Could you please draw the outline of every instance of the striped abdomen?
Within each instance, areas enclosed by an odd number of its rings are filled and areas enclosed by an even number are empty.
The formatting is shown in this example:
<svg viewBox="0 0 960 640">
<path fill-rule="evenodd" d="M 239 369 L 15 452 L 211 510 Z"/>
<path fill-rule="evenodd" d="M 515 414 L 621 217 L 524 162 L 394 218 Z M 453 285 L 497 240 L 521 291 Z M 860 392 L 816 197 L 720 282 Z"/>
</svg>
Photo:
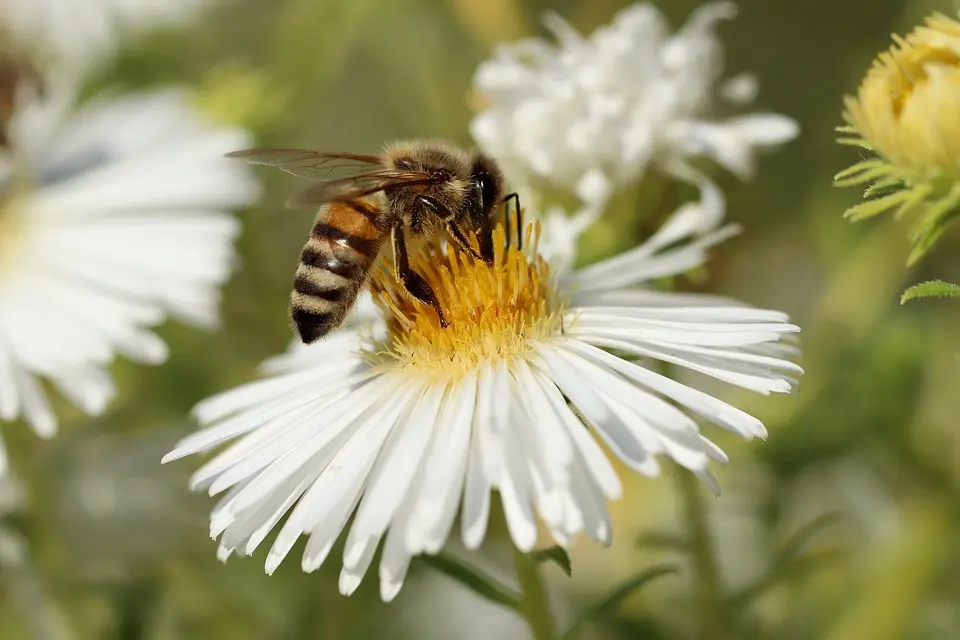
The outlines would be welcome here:
<svg viewBox="0 0 960 640">
<path fill-rule="evenodd" d="M 368 272 L 379 252 L 383 236 L 376 224 L 378 210 L 364 201 L 352 201 L 347 203 L 329 203 L 320 210 L 308 241 L 301 254 L 301 261 L 297 270 L 291 300 L 291 317 L 302 341 L 309 344 L 322 337 L 341 324 L 353 305 L 367 277 Z"/>
</svg>

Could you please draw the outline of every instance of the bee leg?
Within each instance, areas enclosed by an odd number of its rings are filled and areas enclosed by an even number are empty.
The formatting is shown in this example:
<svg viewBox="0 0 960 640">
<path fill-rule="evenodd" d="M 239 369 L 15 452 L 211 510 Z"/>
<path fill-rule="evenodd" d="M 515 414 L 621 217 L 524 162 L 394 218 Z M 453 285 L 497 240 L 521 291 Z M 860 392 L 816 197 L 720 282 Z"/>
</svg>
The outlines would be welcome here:
<svg viewBox="0 0 960 640">
<path fill-rule="evenodd" d="M 446 220 L 445 222 L 447 230 L 461 248 L 472 255 L 475 259 L 483 260 L 488 263 L 492 261 L 492 256 L 490 261 L 486 256 L 472 246 L 460 228 L 451 220 Z"/>
<path fill-rule="evenodd" d="M 474 257 L 485 261 L 488 263 L 492 262 L 492 254 L 488 260 L 487 256 L 474 248 L 469 241 L 463 232 L 456 224 L 453 214 L 449 213 L 444 206 L 432 198 L 421 196 L 419 201 L 444 222 L 448 232 L 461 248 Z"/>
<path fill-rule="evenodd" d="M 480 244 L 482 259 L 488 264 L 492 264 L 494 259 L 493 230 L 492 220 L 488 220 L 479 231 L 478 238 Z"/>
<path fill-rule="evenodd" d="M 513 199 L 515 208 L 516 218 L 517 249 L 523 250 L 523 235 L 522 212 L 520 206 L 519 195 L 515 192 L 505 196 L 502 201 L 505 211 L 506 243 L 506 247 L 509 248 L 510 244 L 509 203 Z"/>
<path fill-rule="evenodd" d="M 450 324 L 445 318 L 441 307 L 435 293 L 427 282 L 417 273 L 410 268 L 407 251 L 402 228 L 395 226 L 392 230 L 392 241 L 394 253 L 394 263 L 395 273 L 405 289 L 411 296 L 433 307 L 438 315 L 440 326 L 445 327 Z"/>
</svg>

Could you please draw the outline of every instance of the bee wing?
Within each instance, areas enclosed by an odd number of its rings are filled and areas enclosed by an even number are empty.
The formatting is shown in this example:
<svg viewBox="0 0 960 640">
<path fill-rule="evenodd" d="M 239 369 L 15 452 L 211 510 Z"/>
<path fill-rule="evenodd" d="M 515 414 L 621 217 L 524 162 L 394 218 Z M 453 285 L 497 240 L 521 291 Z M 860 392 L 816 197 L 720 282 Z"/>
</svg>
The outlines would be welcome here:
<svg viewBox="0 0 960 640">
<path fill-rule="evenodd" d="M 330 172 L 338 168 L 351 168 L 355 170 L 365 167 L 382 165 L 380 157 L 374 155 L 341 153 L 330 153 L 311 150 L 290 148 L 253 148 L 227 153 L 227 157 L 240 159 L 252 164 L 276 167 L 295 176 L 315 180 L 328 176 Z"/>
<path fill-rule="evenodd" d="M 330 202 L 340 202 L 352 200 L 392 188 L 433 184 L 441 179 L 426 172 L 409 171 L 382 170 L 357 174 L 339 179 L 322 181 L 296 194 L 287 201 L 288 207 L 307 206 L 315 206 Z"/>
</svg>

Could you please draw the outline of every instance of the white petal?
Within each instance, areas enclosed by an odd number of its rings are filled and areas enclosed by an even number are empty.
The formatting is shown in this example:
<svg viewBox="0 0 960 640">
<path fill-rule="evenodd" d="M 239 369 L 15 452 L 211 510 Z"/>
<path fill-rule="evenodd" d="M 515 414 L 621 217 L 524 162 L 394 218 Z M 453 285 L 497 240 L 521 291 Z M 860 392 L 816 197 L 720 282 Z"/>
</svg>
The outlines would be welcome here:
<svg viewBox="0 0 960 640">
<path fill-rule="evenodd" d="M 748 438 L 757 437 L 765 438 L 768 433 L 760 421 L 746 413 L 718 399 L 630 362 L 628 362 L 590 345 L 571 344 L 570 348 L 577 351 L 583 355 L 607 366 L 630 379 L 668 397 L 717 424 Z"/>
<path fill-rule="evenodd" d="M 582 457 L 583 463 L 591 476 L 608 498 L 617 499 L 621 497 L 622 487 L 615 470 L 602 450 L 588 433 L 586 428 L 570 409 L 554 383 L 543 372 L 533 371 L 539 384 L 550 403 L 552 413 L 545 414 L 548 416 L 553 415 L 566 430 L 574 444 L 577 454 Z"/>
<path fill-rule="evenodd" d="M 507 446 L 505 450 L 504 463 L 497 483 L 509 532 L 514 543 L 519 550 L 526 552 L 531 551 L 536 543 L 537 530 L 531 503 L 531 479 L 527 470 L 521 449 L 515 442 L 512 446 Z"/>
<path fill-rule="evenodd" d="M 663 246 L 663 239 L 656 236 L 644 244 L 630 251 L 592 265 L 576 273 L 573 280 L 578 289 L 587 290 L 593 292 L 623 288 L 661 277 L 679 274 L 697 267 L 707 260 L 706 250 L 738 233 L 739 228 L 728 226 L 704 237 L 653 257 L 653 254 Z"/>
<path fill-rule="evenodd" d="M 457 504 L 464 485 L 471 433 L 471 426 L 477 394 L 477 381 L 475 376 L 469 375 L 450 391 L 445 404 L 443 414 L 437 424 L 443 425 L 436 435 L 424 468 L 425 477 L 415 502 L 414 511 L 407 529 L 406 541 L 407 549 L 411 554 L 425 551 L 434 553 L 439 550 L 446 538 L 455 517 Z"/>
<path fill-rule="evenodd" d="M 370 536 L 384 534 L 397 510 L 404 499 L 416 472 L 422 465 L 425 454 L 437 429 L 441 405 L 446 389 L 445 383 L 431 385 L 426 391 L 406 425 L 398 425 L 395 431 L 396 441 L 382 450 L 378 472 L 371 478 L 353 525 L 354 529 L 370 532 Z"/>
</svg>

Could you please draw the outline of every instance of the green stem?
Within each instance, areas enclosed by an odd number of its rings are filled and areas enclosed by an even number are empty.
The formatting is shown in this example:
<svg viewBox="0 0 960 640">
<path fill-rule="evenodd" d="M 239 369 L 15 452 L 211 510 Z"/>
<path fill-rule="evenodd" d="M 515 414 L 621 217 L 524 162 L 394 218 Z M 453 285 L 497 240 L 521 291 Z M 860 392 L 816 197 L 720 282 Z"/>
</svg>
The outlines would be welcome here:
<svg viewBox="0 0 960 640">
<path fill-rule="evenodd" d="M 732 636 L 725 610 L 725 599 L 722 585 L 714 554 L 701 493 L 703 489 L 693 474 L 689 470 L 676 466 L 675 471 L 678 487 L 682 497 L 684 518 L 695 570 L 695 582 L 694 591 L 699 621 L 701 626 L 700 637 L 704 640 L 730 640 Z"/>
<path fill-rule="evenodd" d="M 515 549 L 515 563 L 517 576 L 522 594 L 520 606 L 520 611 L 526 620 L 531 630 L 534 640 L 553 640 L 557 638 L 556 626 L 550 611 L 546 592 L 538 570 L 537 563 L 533 555 Z"/>
</svg>

